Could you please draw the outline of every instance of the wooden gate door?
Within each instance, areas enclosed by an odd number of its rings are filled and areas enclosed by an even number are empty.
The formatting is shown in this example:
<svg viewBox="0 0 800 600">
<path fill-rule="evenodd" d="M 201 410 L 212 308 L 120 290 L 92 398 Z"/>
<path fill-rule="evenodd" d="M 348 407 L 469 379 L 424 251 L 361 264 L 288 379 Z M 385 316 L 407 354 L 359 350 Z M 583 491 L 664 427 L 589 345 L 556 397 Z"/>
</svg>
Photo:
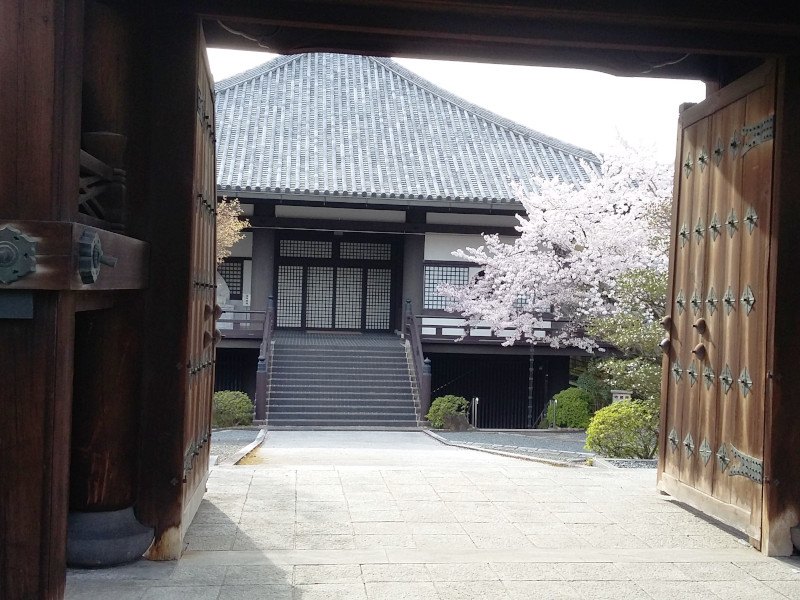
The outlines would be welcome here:
<svg viewBox="0 0 800 600">
<path fill-rule="evenodd" d="M 761 540 L 765 402 L 767 390 L 767 326 L 772 282 L 768 281 L 772 206 L 773 124 L 775 109 L 775 70 L 769 64 L 714 94 L 705 101 L 681 112 L 676 168 L 667 316 L 664 325 L 671 343 L 664 362 L 662 393 L 662 431 L 659 461 L 659 485 L 661 490 L 745 532 L 757 546 Z"/>
<path fill-rule="evenodd" d="M 202 34 L 198 52 L 196 126 L 194 153 L 194 172 L 192 242 L 192 286 L 189 299 L 187 349 L 187 375 L 184 429 L 183 510 L 182 522 L 184 529 L 189 526 L 202 498 L 209 469 L 209 451 L 211 404 L 213 393 L 216 284 L 215 220 L 216 208 L 214 90 Z"/>
</svg>

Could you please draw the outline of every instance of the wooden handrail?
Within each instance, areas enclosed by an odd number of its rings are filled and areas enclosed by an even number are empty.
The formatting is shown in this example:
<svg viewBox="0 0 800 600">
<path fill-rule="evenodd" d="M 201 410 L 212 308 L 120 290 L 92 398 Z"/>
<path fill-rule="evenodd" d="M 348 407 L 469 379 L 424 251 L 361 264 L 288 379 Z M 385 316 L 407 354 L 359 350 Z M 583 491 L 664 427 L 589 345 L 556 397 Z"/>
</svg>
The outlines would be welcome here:
<svg viewBox="0 0 800 600">
<path fill-rule="evenodd" d="M 249 318 L 249 315 L 266 315 L 268 311 L 263 311 L 243 310 L 233 309 L 229 310 L 227 309 L 223 309 L 223 314 L 218 321 L 223 321 L 227 322 L 232 321 L 260 321 L 264 318 L 256 319 Z M 225 318 L 225 315 L 248 315 L 248 319 L 239 319 Z"/>
<path fill-rule="evenodd" d="M 254 312 L 263 312 L 264 314 L 262 341 L 260 346 L 256 374 L 255 413 L 255 420 L 266 421 L 267 404 L 268 365 L 274 329 L 275 314 L 274 305 L 274 299 L 270 295 L 268 303 L 267 311 L 251 311 Z"/>
<path fill-rule="evenodd" d="M 406 312 L 404 322 L 404 335 L 407 336 L 410 346 L 414 371 L 419 391 L 419 395 L 421 418 L 427 414 L 430 407 L 431 399 L 431 373 L 430 360 L 425 358 L 422 350 L 421 339 L 421 322 L 419 317 L 413 314 L 411 307 L 411 300 L 406 300 Z"/>
</svg>

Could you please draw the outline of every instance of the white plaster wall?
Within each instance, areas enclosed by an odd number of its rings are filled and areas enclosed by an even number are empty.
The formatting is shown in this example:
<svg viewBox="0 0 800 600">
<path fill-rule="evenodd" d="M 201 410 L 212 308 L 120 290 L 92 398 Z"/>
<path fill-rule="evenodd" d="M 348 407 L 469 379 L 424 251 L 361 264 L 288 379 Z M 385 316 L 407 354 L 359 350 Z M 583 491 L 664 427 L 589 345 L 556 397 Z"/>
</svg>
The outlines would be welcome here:
<svg viewBox="0 0 800 600">
<path fill-rule="evenodd" d="M 277 217 L 334 220 L 387 222 L 401 223 L 405 222 L 405 211 L 398 211 L 355 208 L 345 208 L 294 206 L 279 205 L 275 207 Z"/>
<path fill-rule="evenodd" d="M 487 233 L 491 233 L 491 227 L 513 227 L 520 224 L 514 215 L 493 215 L 450 213 L 435 213 L 431 212 L 426 214 L 426 222 L 430 224 L 469 225 L 479 225 L 487 227 Z"/>
<path fill-rule="evenodd" d="M 243 302 L 246 294 L 251 296 L 252 292 L 252 260 L 245 260 L 243 263 Z"/>
<path fill-rule="evenodd" d="M 451 254 L 454 250 L 480 246 L 484 244 L 484 237 L 478 234 L 449 234 L 427 233 L 425 236 L 425 247 L 424 260 L 429 261 L 456 261 L 461 260 Z M 514 238 L 509 236 L 501 236 L 501 240 L 508 243 L 512 243 Z"/>
</svg>

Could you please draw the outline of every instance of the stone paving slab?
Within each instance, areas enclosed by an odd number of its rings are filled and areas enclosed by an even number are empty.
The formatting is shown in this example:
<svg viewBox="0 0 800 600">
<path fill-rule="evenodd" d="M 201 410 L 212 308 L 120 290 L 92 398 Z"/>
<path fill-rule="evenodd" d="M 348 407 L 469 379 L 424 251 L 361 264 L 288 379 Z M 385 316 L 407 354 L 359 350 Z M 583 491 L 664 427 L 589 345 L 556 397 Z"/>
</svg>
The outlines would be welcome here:
<svg viewBox="0 0 800 600">
<path fill-rule="evenodd" d="M 656 492 L 653 470 L 603 469 L 581 466 L 555 466 L 443 445 L 419 432 L 319 432 L 283 431 L 270 433 L 257 452 L 258 465 L 213 467 L 209 478 L 208 492 L 186 537 L 187 551 L 179 562 L 159 563 L 145 561 L 105 570 L 68 570 L 67 598 L 212 599 L 282 598 L 287 599 L 451 599 L 612 598 L 616 600 L 696 597 L 715 599 L 771 599 L 800 597 L 800 559 L 766 559 L 742 539 Z"/>
</svg>

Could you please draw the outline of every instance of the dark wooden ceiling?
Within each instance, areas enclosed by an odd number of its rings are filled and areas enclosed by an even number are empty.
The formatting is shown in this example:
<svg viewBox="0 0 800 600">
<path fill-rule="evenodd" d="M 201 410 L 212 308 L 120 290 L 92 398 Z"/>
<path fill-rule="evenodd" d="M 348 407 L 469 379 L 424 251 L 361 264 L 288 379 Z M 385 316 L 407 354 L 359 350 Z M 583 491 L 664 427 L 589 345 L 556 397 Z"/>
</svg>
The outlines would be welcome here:
<svg viewBox="0 0 800 600">
<path fill-rule="evenodd" d="M 438 58 L 595 69 L 619 75 L 694 78 L 724 83 L 767 57 L 800 53 L 800 20 L 794 3 L 686 1 L 682 0 L 598 2 L 583 0 L 534 1 L 426 0 L 401 1 L 391 0 L 276 0 L 268 1 L 247 0 L 165 0 L 159 4 L 167 10 L 189 10 L 204 17 L 208 46 L 247 49 L 262 49 L 279 53 L 327 51 L 376 55 Z"/>
</svg>

